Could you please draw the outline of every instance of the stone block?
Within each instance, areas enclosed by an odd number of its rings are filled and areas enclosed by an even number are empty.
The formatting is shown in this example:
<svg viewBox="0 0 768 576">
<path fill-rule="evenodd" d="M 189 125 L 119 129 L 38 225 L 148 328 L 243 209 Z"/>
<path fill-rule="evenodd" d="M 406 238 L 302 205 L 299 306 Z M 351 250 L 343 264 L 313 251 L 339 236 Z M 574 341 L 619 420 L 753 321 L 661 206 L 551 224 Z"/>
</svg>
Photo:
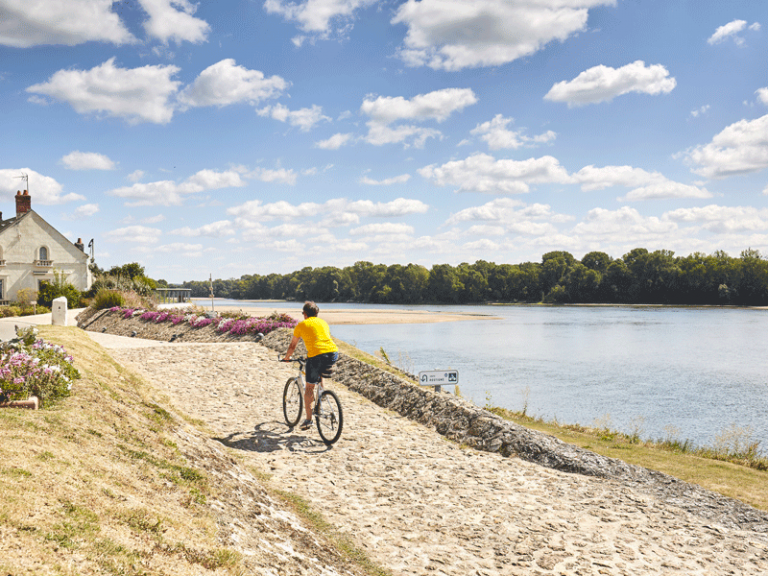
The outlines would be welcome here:
<svg viewBox="0 0 768 576">
<path fill-rule="evenodd" d="M 52 306 L 52 325 L 61 326 L 67 326 L 67 300 L 64 296 L 53 299 Z"/>
</svg>

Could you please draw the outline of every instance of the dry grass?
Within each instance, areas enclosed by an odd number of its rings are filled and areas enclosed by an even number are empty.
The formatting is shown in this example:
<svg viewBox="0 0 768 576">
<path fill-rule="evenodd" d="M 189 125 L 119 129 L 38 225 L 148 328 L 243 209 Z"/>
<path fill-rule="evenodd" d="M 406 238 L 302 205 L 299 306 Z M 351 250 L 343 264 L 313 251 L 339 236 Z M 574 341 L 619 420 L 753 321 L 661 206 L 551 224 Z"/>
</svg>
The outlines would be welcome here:
<svg viewBox="0 0 768 576">
<path fill-rule="evenodd" d="M 215 521 L 205 502 L 212 489 L 203 473 L 193 467 L 180 454 L 167 431 L 175 422 L 173 416 L 159 405 L 150 388 L 137 377 L 114 362 L 97 344 L 76 328 L 42 328 L 41 335 L 48 340 L 63 343 L 72 354 L 83 377 L 75 383 L 71 397 L 49 411 L 0 410 L 0 572 L 4 575 L 175 574 L 225 574 L 238 572 L 239 554 L 219 546 Z"/>
</svg>

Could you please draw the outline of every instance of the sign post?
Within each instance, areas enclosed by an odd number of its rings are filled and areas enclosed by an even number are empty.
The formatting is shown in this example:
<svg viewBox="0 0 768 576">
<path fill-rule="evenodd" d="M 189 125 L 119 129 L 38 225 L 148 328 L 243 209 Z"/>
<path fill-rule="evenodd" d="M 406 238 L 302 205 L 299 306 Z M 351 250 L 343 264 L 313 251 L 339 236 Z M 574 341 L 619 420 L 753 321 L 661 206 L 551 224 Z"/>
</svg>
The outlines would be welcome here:
<svg viewBox="0 0 768 576">
<path fill-rule="evenodd" d="M 445 385 L 458 385 L 459 375 L 458 370 L 433 370 L 431 371 L 422 371 L 418 373 L 419 384 L 422 386 L 432 386 L 435 392 L 441 392 L 442 386 Z"/>
</svg>

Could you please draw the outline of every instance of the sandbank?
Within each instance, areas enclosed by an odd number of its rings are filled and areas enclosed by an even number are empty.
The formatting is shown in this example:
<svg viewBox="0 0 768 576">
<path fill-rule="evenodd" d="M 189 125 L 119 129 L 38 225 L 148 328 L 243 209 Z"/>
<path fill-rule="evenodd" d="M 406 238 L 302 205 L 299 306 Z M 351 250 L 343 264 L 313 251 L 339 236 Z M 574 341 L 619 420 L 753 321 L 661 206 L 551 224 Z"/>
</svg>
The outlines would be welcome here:
<svg viewBox="0 0 768 576">
<path fill-rule="evenodd" d="M 486 320 L 501 319 L 496 316 L 479 314 L 455 312 L 448 313 L 439 311 L 394 309 L 325 309 L 321 307 L 319 316 L 331 325 L 365 325 L 388 324 L 431 323 L 476 320 Z M 218 312 L 240 312 L 252 316 L 267 316 L 273 312 L 286 313 L 298 321 L 302 320 L 301 303 L 294 306 L 277 306 L 273 308 L 259 307 L 218 306 L 214 302 L 214 310 Z M 210 310 L 210 303 L 205 308 Z"/>
</svg>

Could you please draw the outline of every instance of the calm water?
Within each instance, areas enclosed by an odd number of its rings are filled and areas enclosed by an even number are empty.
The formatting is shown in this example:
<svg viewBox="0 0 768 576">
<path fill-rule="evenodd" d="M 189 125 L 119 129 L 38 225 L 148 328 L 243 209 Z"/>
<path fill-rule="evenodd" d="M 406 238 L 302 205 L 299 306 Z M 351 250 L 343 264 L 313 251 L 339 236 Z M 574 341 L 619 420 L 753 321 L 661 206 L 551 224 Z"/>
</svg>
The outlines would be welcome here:
<svg viewBox="0 0 768 576">
<path fill-rule="evenodd" d="M 752 428 L 752 436 L 768 450 L 768 377 L 763 340 L 768 330 L 768 310 L 629 307 L 451 306 L 398 306 L 402 308 L 473 312 L 498 316 L 503 319 L 406 325 L 333 326 L 334 335 L 372 354 L 383 347 L 391 360 L 412 372 L 451 368 L 459 371 L 461 393 L 481 406 L 489 399 L 494 405 L 520 410 L 527 399 L 529 414 L 563 422 L 590 425 L 604 421 L 612 428 L 629 432 L 639 430 L 643 438 L 659 439 L 671 436 L 712 446 L 717 435 L 733 425 Z M 384 308 L 379 305 L 323 304 L 322 308 Z M 249 303 L 232 302 L 243 307 Z"/>
</svg>

